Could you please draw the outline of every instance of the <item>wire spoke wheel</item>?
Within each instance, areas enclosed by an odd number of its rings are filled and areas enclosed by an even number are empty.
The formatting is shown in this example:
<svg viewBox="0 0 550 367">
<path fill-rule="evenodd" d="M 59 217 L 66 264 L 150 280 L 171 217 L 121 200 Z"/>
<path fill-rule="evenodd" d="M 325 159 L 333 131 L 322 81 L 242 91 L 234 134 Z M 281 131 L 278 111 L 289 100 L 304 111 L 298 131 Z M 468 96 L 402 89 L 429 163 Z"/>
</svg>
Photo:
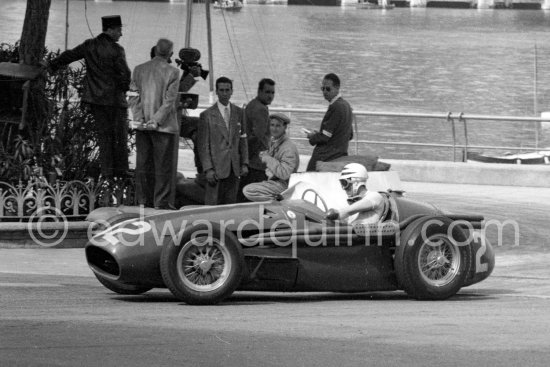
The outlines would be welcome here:
<svg viewBox="0 0 550 367">
<path fill-rule="evenodd" d="M 225 283 L 231 270 L 232 265 L 231 258 L 227 249 L 218 239 L 209 239 L 205 237 L 193 239 L 185 244 L 179 254 L 177 260 L 177 271 L 184 284 L 191 289 L 198 291 L 209 291 L 217 289 Z"/>
<path fill-rule="evenodd" d="M 443 300 L 456 294 L 464 284 L 472 263 L 471 249 L 467 234 L 458 226 L 453 226 L 453 222 L 450 218 L 443 216 L 424 216 L 409 224 L 402 234 L 394 258 L 394 265 L 399 286 L 410 296 L 419 299 Z"/>
<path fill-rule="evenodd" d="M 161 253 L 160 263 L 161 273 L 165 284 L 177 298 L 189 304 L 216 304 L 232 294 L 237 288 L 241 281 L 245 267 L 244 257 L 240 243 L 234 234 L 216 223 L 210 222 L 190 226 L 183 232 L 180 243 L 171 242 L 166 244 Z"/>
<path fill-rule="evenodd" d="M 460 267 L 461 259 L 458 251 L 458 247 L 449 240 L 449 238 L 443 235 L 434 235 L 422 244 L 419 250 L 418 265 L 423 279 L 429 284 L 440 287 L 445 285 L 452 281 L 458 274 Z"/>
</svg>

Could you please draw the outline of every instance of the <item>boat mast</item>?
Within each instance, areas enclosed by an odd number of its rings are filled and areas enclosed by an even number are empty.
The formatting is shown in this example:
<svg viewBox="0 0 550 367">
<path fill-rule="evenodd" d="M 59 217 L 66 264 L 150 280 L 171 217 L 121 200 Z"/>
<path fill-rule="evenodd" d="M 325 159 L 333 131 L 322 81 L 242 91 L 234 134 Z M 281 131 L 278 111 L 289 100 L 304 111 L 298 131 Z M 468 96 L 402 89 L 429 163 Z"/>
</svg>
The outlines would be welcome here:
<svg viewBox="0 0 550 367">
<path fill-rule="evenodd" d="M 209 103 L 212 104 L 214 100 L 214 81 L 212 44 L 211 20 L 210 11 L 210 0 L 205 0 L 206 12 L 207 36 L 208 49 L 209 79 L 209 85 L 210 89 L 209 96 Z M 190 48 L 191 35 L 192 9 L 193 0 L 187 0 L 186 28 L 185 41 L 185 47 Z"/>
<path fill-rule="evenodd" d="M 209 77 L 209 85 L 210 89 L 209 96 L 209 104 L 212 104 L 214 101 L 214 75 L 213 64 L 212 41 L 211 21 L 210 6 L 210 0 L 205 0 L 206 10 L 206 14 L 207 32 L 208 54 L 209 72 L 210 70 Z M 193 0 L 188 0 L 191 1 Z"/>
<path fill-rule="evenodd" d="M 66 5 L 65 30 L 65 41 L 64 46 L 66 51 L 68 48 L 68 41 L 69 23 L 69 0 L 66 0 Z"/>
<path fill-rule="evenodd" d="M 538 112 L 538 87 L 537 82 L 538 77 L 537 60 L 538 56 L 537 55 L 537 44 L 535 40 L 534 49 L 534 104 L 534 115 L 537 116 Z M 540 122 L 535 122 L 535 148 L 539 149 L 539 131 L 541 124 Z"/>
<path fill-rule="evenodd" d="M 190 48 L 191 30 L 192 10 L 192 6 L 193 0 L 187 0 L 187 5 L 186 22 L 185 43 L 185 48 Z"/>
</svg>

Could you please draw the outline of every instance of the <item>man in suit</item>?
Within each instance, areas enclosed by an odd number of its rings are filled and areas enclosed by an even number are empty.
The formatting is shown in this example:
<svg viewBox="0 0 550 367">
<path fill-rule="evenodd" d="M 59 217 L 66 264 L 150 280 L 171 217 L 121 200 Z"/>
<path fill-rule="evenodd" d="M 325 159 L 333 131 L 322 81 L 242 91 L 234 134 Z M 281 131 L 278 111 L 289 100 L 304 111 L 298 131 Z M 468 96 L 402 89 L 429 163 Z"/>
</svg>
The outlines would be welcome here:
<svg viewBox="0 0 550 367">
<path fill-rule="evenodd" d="M 330 161 L 348 154 L 349 141 L 353 136 L 353 132 L 352 119 L 353 121 L 352 109 L 347 101 L 343 99 L 340 93 L 340 80 L 336 74 L 331 73 L 324 76 L 321 88 L 324 97 L 329 103 L 328 109 L 322 121 L 319 131 L 308 132 L 307 137 L 311 145 L 315 146 L 310 160 L 307 167 L 306 171 L 315 171 L 317 161 Z"/>
<path fill-rule="evenodd" d="M 207 182 L 205 193 L 205 205 L 229 204 L 235 203 L 239 186 L 239 177 L 248 175 L 248 156 L 246 134 L 246 128 L 243 118 L 243 110 L 235 105 L 229 102 L 232 94 L 232 81 L 226 77 L 221 77 L 216 80 L 216 93 L 218 97 L 217 103 L 201 113 L 198 131 L 199 154 L 203 169 L 205 173 Z"/>
<path fill-rule="evenodd" d="M 168 61 L 173 52 L 173 42 L 166 39 L 159 39 L 155 49 L 155 57 L 149 61 L 137 66 L 134 70 L 132 77 L 132 86 L 140 95 L 132 110 L 134 120 L 142 123 L 136 130 L 136 192 L 139 204 L 160 209 L 174 209 L 177 160 L 175 152 L 178 147 L 179 131 L 176 106 L 177 102 L 179 81 L 179 69 L 170 65 Z"/>
</svg>

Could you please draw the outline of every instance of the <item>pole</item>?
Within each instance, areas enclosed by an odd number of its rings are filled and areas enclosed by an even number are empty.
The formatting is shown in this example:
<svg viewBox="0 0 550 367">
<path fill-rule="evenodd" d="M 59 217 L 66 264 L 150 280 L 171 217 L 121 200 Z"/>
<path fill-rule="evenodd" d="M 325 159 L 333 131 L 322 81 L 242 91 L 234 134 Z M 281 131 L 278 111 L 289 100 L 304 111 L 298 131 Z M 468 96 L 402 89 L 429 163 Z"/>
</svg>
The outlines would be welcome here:
<svg viewBox="0 0 550 367">
<path fill-rule="evenodd" d="M 534 116 L 537 116 L 538 112 L 538 101 L 537 80 L 538 76 L 537 63 L 537 45 L 535 40 L 534 49 Z M 541 125 L 541 123 L 539 122 L 535 122 L 535 148 L 537 148 L 538 150 L 539 144 L 539 129 Z"/>
<path fill-rule="evenodd" d="M 211 20 L 210 9 L 210 0 L 205 0 L 206 12 L 207 34 L 208 52 L 209 72 L 210 70 L 209 77 L 209 84 L 210 88 L 209 99 L 209 103 L 213 103 L 214 97 L 214 72 L 213 63 L 212 40 Z"/>
<path fill-rule="evenodd" d="M 65 22 L 66 20 L 65 29 L 65 40 L 64 47 L 66 51 L 68 48 L 68 41 L 69 23 L 69 0 L 66 0 L 66 15 Z"/>
<path fill-rule="evenodd" d="M 192 10 L 192 6 L 193 0 L 187 0 L 187 5 L 186 22 L 185 43 L 185 47 L 188 48 L 190 47 L 191 33 Z"/>
</svg>

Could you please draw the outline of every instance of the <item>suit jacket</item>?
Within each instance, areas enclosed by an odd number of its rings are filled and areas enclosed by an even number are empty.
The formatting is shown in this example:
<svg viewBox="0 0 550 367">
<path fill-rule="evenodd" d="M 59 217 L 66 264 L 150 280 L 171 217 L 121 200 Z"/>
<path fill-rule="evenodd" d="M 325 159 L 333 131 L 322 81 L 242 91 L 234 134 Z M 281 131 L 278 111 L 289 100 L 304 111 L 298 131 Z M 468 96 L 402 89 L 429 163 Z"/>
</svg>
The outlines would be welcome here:
<svg viewBox="0 0 550 367">
<path fill-rule="evenodd" d="M 77 60 L 84 59 L 86 67 L 86 75 L 84 81 L 84 90 L 81 99 L 84 102 L 100 105 L 123 107 L 127 107 L 125 92 L 128 91 L 130 82 L 130 70 L 126 61 L 124 48 L 117 43 L 108 34 L 102 33 L 96 37 L 87 40 L 73 49 L 65 51 L 58 57 L 50 62 L 50 68 L 55 71 L 62 66 L 67 65 Z"/>
<path fill-rule="evenodd" d="M 200 121 L 198 129 L 198 134 L 199 156 L 205 173 L 208 169 L 213 169 L 220 180 L 229 177 L 231 170 L 238 178 L 240 175 L 241 166 L 245 164 L 248 165 L 248 153 L 246 135 L 246 128 L 243 118 L 243 110 L 230 102 L 230 116 L 229 131 L 216 103 L 200 114 Z"/>
<path fill-rule="evenodd" d="M 179 134 L 179 126 L 177 118 L 177 107 L 179 80 L 179 69 L 170 65 L 163 57 L 156 57 L 151 60 L 135 67 L 132 77 L 131 88 L 137 90 L 139 94 L 136 104 L 131 106 L 134 121 L 148 122 L 150 120 L 154 120 L 159 124 L 158 131 L 173 134 Z"/>
<path fill-rule="evenodd" d="M 265 170 L 266 166 L 259 158 L 259 151 L 266 151 L 269 149 L 270 135 L 269 124 L 270 124 L 268 107 L 259 101 L 260 100 L 256 97 L 246 106 L 245 111 L 249 160 L 250 169 L 251 168 L 258 170 Z"/>
</svg>

